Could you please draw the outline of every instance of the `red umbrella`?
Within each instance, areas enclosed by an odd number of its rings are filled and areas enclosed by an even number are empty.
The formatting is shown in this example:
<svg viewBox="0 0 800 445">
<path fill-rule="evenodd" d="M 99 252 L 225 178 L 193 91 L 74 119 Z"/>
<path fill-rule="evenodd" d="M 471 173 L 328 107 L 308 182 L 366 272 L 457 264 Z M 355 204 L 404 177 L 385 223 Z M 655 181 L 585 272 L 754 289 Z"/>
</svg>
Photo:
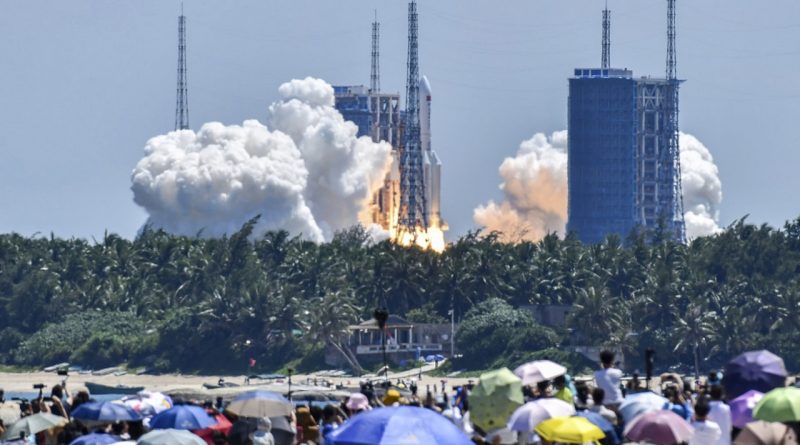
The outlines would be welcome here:
<svg viewBox="0 0 800 445">
<path fill-rule="evenodd" d="M 232 427 L 232 423 L 222 414 L 210 414 L 218 423 L 214 425 L 204 429 L 191 431 L 196 435 L 202 438 L 208 445 L 214 445 L 213 436 L 215 432 L 220 432 L 227 435 Z"/>
</svg>

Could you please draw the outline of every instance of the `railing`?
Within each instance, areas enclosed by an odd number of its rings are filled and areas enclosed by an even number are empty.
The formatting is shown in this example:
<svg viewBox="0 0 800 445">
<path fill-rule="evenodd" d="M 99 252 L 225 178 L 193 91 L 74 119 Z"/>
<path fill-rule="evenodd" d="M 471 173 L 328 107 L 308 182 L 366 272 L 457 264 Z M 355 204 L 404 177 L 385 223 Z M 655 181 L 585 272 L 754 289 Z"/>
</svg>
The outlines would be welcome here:
<svg viewBox="0 0 800 445">
<path fill-rule="evenodd" d="M 390 345 L 386 344 L 386 353 L 411 352 L 416 352 L 418 347 L 422 351 L 442 351 L 442 344 L 396 344 Z M 382 353 L 382 345 L 360 345 L 356 347 L 356 354 L 377 354 Z"/>
</svg>

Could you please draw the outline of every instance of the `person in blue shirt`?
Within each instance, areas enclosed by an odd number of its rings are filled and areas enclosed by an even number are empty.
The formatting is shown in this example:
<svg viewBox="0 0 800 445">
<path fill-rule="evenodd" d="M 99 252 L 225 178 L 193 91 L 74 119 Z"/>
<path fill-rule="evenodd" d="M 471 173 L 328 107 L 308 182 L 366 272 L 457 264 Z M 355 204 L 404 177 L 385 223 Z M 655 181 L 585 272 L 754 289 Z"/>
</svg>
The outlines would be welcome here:
<svg viewBox="0 0 800 445">
<path fill-rule="evenodd" d="M 691 421 L 693 414 L 693 409 L 690 402 L 684 400 L 682 393 L 675 385 L 669 385 L 664 390 L 664 395 L 668 400 L 668 401 L 663 408 L 671 411 L 688 421 Z"/>
</svg>

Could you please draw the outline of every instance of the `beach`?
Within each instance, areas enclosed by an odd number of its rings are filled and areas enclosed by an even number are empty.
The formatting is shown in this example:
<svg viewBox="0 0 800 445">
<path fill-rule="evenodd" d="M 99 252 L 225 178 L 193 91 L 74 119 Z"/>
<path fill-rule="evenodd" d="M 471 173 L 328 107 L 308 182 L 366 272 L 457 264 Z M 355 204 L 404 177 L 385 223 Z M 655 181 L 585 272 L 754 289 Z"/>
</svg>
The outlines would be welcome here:
<svg viewBox="0 0 800 445">
<path fill-rule="evenodd" d="M 216 384 L 221 377 L 227 382 L 242 385 L 242 388 L 271 388 L 278 391 L 288 390 L 288 380 L 280 379 L 270 383 L 260 380 L 252 379 L 250 385 L 244 387 L 245 375 L 197 375 L 187 374 L 137 375 L 128 374 L 119 376 L 112 375 L 98 376 L 87 374 L 70 374 L 67 380 L 68 387 L 72 392 L 85 388 L 84 383 L 89 382 L 112 386 L 144 387 L 148 391 L 175 392 L 183 394 L 207 394 L 211 395 L 237 392 L 235 388 L 216 390 L 203 390 L 203 383 Z M 41 383 L 47 385 L 44 393 L 49 393 L 49 388 L 62 382 L 63 378 L 55 373 L 41 372 L 24 372 L 16 373 L 2 372 L 0 376 L 0 388 L 8 392 L 33 392 L 33 385 Z M 314 375 L 300 374 L 292 376 L 293 391 L 318 388 L 322 386 L 325 380 L 330 381 L 333 389 L 337 384 L 349 389 L 357 389 L 362 377 L 329 377 Z M 466 384 L 471 379 L 433 377 L 424 375 L 418 385 L 422 391 L 429 385 L 440 385 L 443 378 L 448 386 Z M 389 374 L 389 380 L 396 384 L 398 378 L 404 379 L 412 377 L 407 373 Z M 373 381 L 378 378 L 372 376 Z M 315 378 L 318 385 L 314 385 Z"/>
</svg>

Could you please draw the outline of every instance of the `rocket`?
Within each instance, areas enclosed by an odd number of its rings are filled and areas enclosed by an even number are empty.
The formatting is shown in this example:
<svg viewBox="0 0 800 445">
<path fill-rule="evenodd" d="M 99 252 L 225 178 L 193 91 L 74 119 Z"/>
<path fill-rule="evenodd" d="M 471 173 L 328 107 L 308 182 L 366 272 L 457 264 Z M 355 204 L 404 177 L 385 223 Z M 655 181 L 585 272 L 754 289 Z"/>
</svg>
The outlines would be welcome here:
<svg viewBox="0 0 800 445">
<path fill-rule="evenodd" d="M 425 189 L 425 201 L 426 205 L 425 212 L 428 216 L 428 223 L 430 227 L 437 227 L 443 230 L 447 230 L 447 224 L 442 220 L 440 207 L 441 203 L 440 193 L 441 189 L 441 163 L 436 153 L 432 148 L 431 137 L 431 110 L 432 94 L 430 84 L 427 77 L 423 75 L 419 81 L 420 139 L 423 158 L 423 170 Z"/>
</svg>

